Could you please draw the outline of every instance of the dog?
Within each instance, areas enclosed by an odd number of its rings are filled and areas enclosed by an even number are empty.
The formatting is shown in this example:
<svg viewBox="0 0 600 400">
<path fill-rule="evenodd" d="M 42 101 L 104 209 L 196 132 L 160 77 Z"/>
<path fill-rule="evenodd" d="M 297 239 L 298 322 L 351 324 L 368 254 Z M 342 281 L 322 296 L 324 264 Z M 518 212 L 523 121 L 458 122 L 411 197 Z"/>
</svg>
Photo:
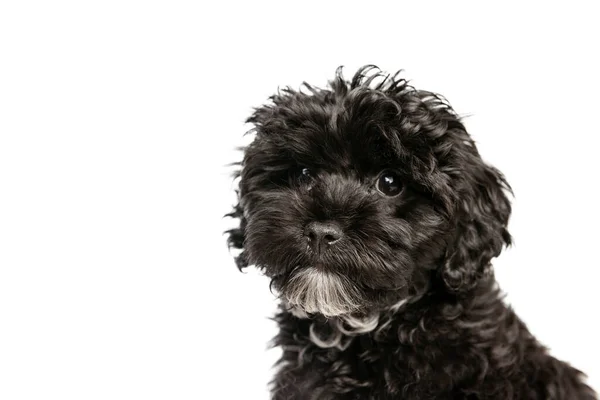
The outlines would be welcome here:
<svg viewBox="0 0 600 400">
<path fill-rule="evenodd" d="M 247 121 L 253 125 L 254 140 L 244 150 L 243 161 L 239 163 L 239 202 L 229 215 L 239 220 L 239 226 L 228 231 L 229 246 L 239 250 L 235 261 L 240 270 L 252 264 L 264 272 L 281 301 L 275 318 L 280 330 L 272 344 L 283 349 L 271 387 L 272 399 L 596 399 L 582 372 L 552 357 L 502 299 L 490 261 L 512 242 L 507 227 L 511 210 L 511 188 L 500 171 L 484 162 L 456 112 L 441 95 L 413 88 L 399 73 L 387 75 L 374 66 L 365 66 L 347 81 L 339 67 L 326 89 L 304 83 L 298 91 L 287 87 L 271 97 L 269 103 L 255 109 Z"/>
</svg>

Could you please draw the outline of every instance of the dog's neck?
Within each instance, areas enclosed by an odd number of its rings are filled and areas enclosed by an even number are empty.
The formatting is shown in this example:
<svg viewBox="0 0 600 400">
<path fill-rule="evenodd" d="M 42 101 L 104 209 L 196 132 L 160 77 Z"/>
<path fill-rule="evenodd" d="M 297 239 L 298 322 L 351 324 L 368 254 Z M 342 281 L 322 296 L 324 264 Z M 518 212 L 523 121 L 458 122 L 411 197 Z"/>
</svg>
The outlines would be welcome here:
<svg viewBox="0 0 600 400">
<path fill-rule="evenodd" d="M 382 339 L 388 332 L 393 325 L 406 325 L 404 312 L 408 309 L 414 310 L 421 308 L 426 308 L 431 311 L 431 306 L 435 303 L 441 314 L 448 313 L 443 318 L 453 319 L 455 313 L 460 313 L 471 303 L 481 301 L 501 301 L 495 279 L 492 275 L 485 278 L 470 294 L 459 298 L 453 296 L 441 297 L 436 295 L 435 289 L 425 288 L 420 294 L 407 297 L 384 309 L 365 315 L 347 315 L 329 318 L 317 315 L 310 315 L 296 307 L 288 307 L 284 305 L 284 309 L 298 319 L 309 321 L 309 338 L 312 343 L 321 348 L 335 348 L 343 351 L 348 348 L 357 337 L 367 335 L 376 340 Z M 422 319 L 418 322 L 422 324 Z"/>
<path fill-rule="evenodd" d="M 377 335 L 385 329 L 402 309 L 408 304 L 415 303 L 427 293 L 424 291 L 420 294 L 405 298 L 392 305 L 381 310 L 364 315 L 356 315 L 352 314 L 329 318 L 317 315 L 310 315 L 300 308 L 284 304 L 284 308 L 295 317 L 300 319 L 313 321 L 310 325 L 310 340 L 316 345 L 322 348 L 337 348 L 344 351 L 351 343 L 354 337 L 370 333 Z"/>
</svg>

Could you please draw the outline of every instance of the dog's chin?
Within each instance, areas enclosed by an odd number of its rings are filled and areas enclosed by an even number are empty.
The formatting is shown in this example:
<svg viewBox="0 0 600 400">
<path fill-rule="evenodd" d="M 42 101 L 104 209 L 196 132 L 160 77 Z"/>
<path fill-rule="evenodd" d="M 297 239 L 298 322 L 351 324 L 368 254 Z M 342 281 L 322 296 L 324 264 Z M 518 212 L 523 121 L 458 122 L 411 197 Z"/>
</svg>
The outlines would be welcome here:
<svg viewBox="0 0 600 400">
<path fill-rule="evenodd" d="M 282 292 L 283 297 L 289 306 L 297 313 L 320 314 L 326 317 L 335 317 L 352 314 L 360 310 L 362 305 L 360 289 L 344 276 L 318 267 L 309 267 L 298 270 L 286 284 Z"/>
</svg>

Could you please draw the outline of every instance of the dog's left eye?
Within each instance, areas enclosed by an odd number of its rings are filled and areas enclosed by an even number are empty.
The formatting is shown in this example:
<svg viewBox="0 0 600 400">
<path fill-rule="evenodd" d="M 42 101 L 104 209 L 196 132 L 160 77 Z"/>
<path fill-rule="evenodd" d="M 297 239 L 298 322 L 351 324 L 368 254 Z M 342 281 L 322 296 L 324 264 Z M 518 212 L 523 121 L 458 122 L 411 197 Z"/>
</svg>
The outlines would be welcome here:
<svg viewBox="0 0 600 400">
<path fill-rule="evenodd" d="M 397 173 L 393 171 L 384 171 L 379 177 L 377 183 L 377 189 L 382 193 L 387 196 L 395 196 L 399 194 L 402 190 L 403 186 Z"/>
<path fill-rule="evenodd" d="M 306 178 L 310 178 L 312 177 L 312 173 L 310 169 L 306 167 L 302 167 L 300 170 L 300 176 Z"/>
</svg>

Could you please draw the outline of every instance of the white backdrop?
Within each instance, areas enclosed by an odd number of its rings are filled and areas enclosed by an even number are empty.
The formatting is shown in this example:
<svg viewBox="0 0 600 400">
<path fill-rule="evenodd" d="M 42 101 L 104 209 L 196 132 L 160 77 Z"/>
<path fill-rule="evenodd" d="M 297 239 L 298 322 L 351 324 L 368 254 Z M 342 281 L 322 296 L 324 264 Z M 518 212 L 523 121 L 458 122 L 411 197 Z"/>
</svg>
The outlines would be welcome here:
<svg viewBox="0 0 600 400">
<path fill-rule="evenodd" d="M 462 115 L 484 158 L 504 171 L 516 194 L 510 228 L 517 243 L 496 261 L 497 276 L 511 303 L 535 334 L 557 356 L 588 372 L 592 386 L 600 388 L 598 257 L 600 216 L 598 194 L 598 39 L 600 35 L 595 10 L 576 2 L 487 6 L 479 2 L 462 2 L 460 7 L 428 2 L 297 2 L 209 2 L 150 1 L 54 2 L 4 1 L 0 9 L 0 399 L 267 399 L 266 386 L 277 351 L 264 351 L 276 328 L 268 319 L 275 305 L 267 280 L 255 272 L 237 273 L 221 232 L 231 223 L 221 217 L 235 201 L 227 164 L 240 158 L 233 148 L 243 142 L 244 118 L 280 86 L 296 87 L 304 80 L 323 86 L 341 64 L 349 75 L 361 65 L 373 63 L 390 72 L 402 68 L 415 86 L 443 93 Z"/>
</svg>

